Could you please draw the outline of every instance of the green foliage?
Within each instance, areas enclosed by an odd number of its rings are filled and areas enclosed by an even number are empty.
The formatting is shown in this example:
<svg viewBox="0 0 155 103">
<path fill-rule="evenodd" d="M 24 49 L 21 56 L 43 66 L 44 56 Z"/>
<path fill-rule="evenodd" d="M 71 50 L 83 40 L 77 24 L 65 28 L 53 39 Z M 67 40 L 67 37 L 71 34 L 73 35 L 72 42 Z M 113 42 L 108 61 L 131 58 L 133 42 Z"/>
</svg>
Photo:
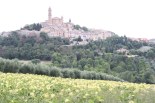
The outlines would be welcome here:
<svg viewBox="0 0 155 103">
<path fill-rule="evenodd" d="M 81 28 L 85 31 L 88 31 L 88 28 L 84 26 L 84 27 Z"/>
<path fill-rule="evenodd" d="M 76 69 L 72 72 L 74 72 L 75 78 L 75 79 L 80 78 L 81 78 L 81 74 L 80 70 L 76 70 Z"/>
<path fill-rule="evenodd" d="M 38 64 L 36 65 L 32 65 L 34 66 L 33 71 L 34 69 L 34 73 L 32 74 L 44 75 L 48 75 L 49 77 L 50 73 L 50 69 L 49 71 L 50 68 L 49 67 L 45 65 Z"/>
<path fill-rule="evenodd" d="M 47 33 L 43 32 L 40 33 L 40 38 L 42 39 L 42 43 L 47 43 L 50 39 Z"/>
<path fill-rule="evenodd" d="M 7 37 L 2 38 L 1 36 L 1 43 L 0 41 L 1 45 L 10 46 L 10 45 L 13 46 L 18 46 L 18 43 L 20 39 L 18 33 L 14 31 L 15 32 L 11 32 L 11 35 L 7 35 L 9 36 Z"/>
<path fill-rule="evenodd" d="M 155 83 L 155 60 L 154 62 L 155 54 L 155 47 L 152 43 L 151 45 L 147 43 L 134 41 L 131 40 L 125 36 L 115 36 L 108 38 L 105 40 L 92 41 L 86 45 L 82 45 L 70 46 L 70 40 L 68 39 L 58 37 L 54 38 L 50 38 L 46 33 L 42 32 L 41 31 L 40 36 L 22 36 L 16 32 L 12 32 L 12 34 L 7 37 L 0 37 L 0 56 L 4 58 L 12 59 L 16 58 L 24 60 L 31 60 L 35 63 L 38 62 L 33 60 L 40 60 L 51 61 L 51 65 L 62 68 L 77 68 L 76 70 L 70 71 L 62 71 L 56 75 L 64 76 L 60 74 L 65 74 L 64 77 L 79 78 L 86 78 L 91 77 L 91 79 L 95 78 L 99 78 L 99 76 L 95 76 L 95 74 L 83 73 L 89 75 L 85 76 L 87 75 L 82 76 L 81 71 L 90 71 L 100 73 L 107 73 L 111 75 L 119 77 L 127 81 L 141 83 L 139 82 L 151 83 Z M 24 70 L 18 70 L 24 73 L 31 73 L 31 71 L 38 74 L 45 74 L 50 75 L 50 69 L 43 70 L 39 67 L 34 70 L 28 69 Z M 146 52 L 137 51 L 144 46 L 149 46 L 153 48 Z M 127 49 L 129 53 L 127 55 L 117 52 L 117 50 L 122 48 Z M 4 67 L 0 69 L 4 72 Z M 5 70 L 6 72 L 12 70 Z M 103 78 L 100 74 L 100 78 Z M 94 77 L 91 76 L 94 75 Z M 24 67 L 27 68 L 29 67 Z"/>
<path fill-rule="evenodd" d="M 70 74 L 72 73 L 70 72 L 74 73 L 73 72 L 68 70 L 66 69 L 65 69 L 61 71 L 63 75 L 64 78 L 71 78 Z M 73 78 L 75 77 L 73 76 L 72 76 Z"/>
<path fill-rule="evenodd" d="M 31 74 L 35 73 L 35 70 L 33 65 L 31 64 L 28 65 L 24 64 L 23 65 L 19 65 L 20 69 L 19 68 L 19 73 L 24 73 L 24 74 L 28 73 Z M 11 69 L 11 68 L 10 67 L 10 69 Z M 17 73 L 18 73 L 18 72 L 17 71 Z"/>
<path fill-rule="evenodd" d="M 10 73 L 22 73 L 26 74 L 27 73 L 32 74 L 45 75 L 55 77 L 73 78 L 78 79 L 91 79 L 100 80 L 98 79 L 104 80 L 105 78 L 100 78 L 100 75 L 104 75 L 106 77 L 106 80 L 123 81 L 122 79 L 112 76 L 111 76 L 107 74 L 98 73 L 94 72 L 86 72 L 88 73 L 84 75 L 83 71 L 82 71 L 75 69 L 62 69 L 41 64 L 31 64 L 33 63 L 25 64 L 19 63 L 18 60 L 12 60 L 4 59 L 0 58 L 0 70 L 1 72 Z M 86 75 L 88 75 L 93 75 L 90 77 Z M 88 78 L 85 78 L 86 77 Z"/>
<path fill-rule="evenodd" d="M 77 37 L 79 38 L 74 39 L 74 41 L 80 42 L 84 40 L 80 37 L 82 36 Z"/>
<path fill-rule="evenodd" d="M 50 76 L 58 77 L 62 76 L 60 69 L 56 68 L 50 68 Z M 42 67 L 42 69 L 43 69 L 43 68 Z"/>
<path fill-rule="evenodd" d="M 29 60 L 34 59 L 47 60 L 51 60 L 52 58 L 53 51 L 58 51 L 61 47 L 63 45 L 69 45 L 70 43 L 71 42 L 67 39 L 63 39 L 58 37 L 59 38 L 49 38 L 47 34 L 42 32 L 41 34 L 40 32 L 40 37 L 32 36 L 27 36 L 21 35 L 16 32 L 12 32 L 12 34 L 7 37 L 0 37 L 0 46 L 1 44 L 0 51 L 0 56 L 5 58 L 12 59 L 16 58 L 20 59 Z"/>
<path fill-rule="evenodd" d="M 35 64 L 41 63 L 40 62 L 40 60 L 38 59 L 32 59 L 31 62 Z"/>
<path fill-rule="evenodd" d="M 2 63 L 0 63 L 4 65 L 1 65 L 2 67 L 1 66 L 2 69 L 0 70 L 4 70 L 2 71 L 6 73 L 9 72 L 15 73 L 19 71 L 19 63 L 15 60 L 11 61 L 6 61 L 8 62 L 3 61 L 2 62 Z M 4 64 L 3 63 L 4 62 Z"/>
<path fill-rule="evenodd" d="M 149 50 L 146 54 L 146 57 L 152 59 L 154 59 L 155 57 L 155 52 L 153 50 Z"/>
<path fill-rule="evenodd" d="M 35 24 L 27 25 L 20 29 L 33 30 L 40 31 L 42 27 L 42 25 L 38 23 L 33 23 Z"/>
<path fill-rule="evenodd" d="M 81 27 L 80 25 L 74 25 L 74 29 L 78 30 L 82 28 Z"/>
<path fill-rule="evenodd" d="M 82 30 L 86 32 L 88 31 L 88 28 L 84 26 L 82 27 L 79 25 L 74 25 L 74 29 L 78 30 Z"/>
</svg>

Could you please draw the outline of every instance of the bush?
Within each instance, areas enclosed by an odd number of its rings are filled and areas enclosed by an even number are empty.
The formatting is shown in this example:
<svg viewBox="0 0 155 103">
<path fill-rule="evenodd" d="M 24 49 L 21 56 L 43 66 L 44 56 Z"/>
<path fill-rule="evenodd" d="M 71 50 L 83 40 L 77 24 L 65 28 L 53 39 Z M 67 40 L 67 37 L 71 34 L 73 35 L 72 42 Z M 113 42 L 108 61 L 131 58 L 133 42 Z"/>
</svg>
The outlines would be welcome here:
<svg viewBox="0 0 155 103">
<path fill-rule="evenodd" d="M 50 76 L 57 77 L 61 77 L 62 75 L 60 71 L 60 69 L 53 67 L 55 68 L 50 68 Z"/>
<path fill-rule="evenodd" d="M 26 74 L 27 73 L 34 74 L 35 73 L 34 69 L 35 70 L 33 66 L 34 65 L 28 64 L 30 65 L 26 64 L 24 64 L 20 67 L 19 72 L 19 73 L 23 73 Z"/>
<path fill-rule="evenodd" d="M 50 69 L 49 71 L 50 68 L 44 65 L 39 65 L 41 64 L 35 66 L 35 74 L 42 75 L 48 75 L 49 77 L 50 73 Z"/>
<path fill-rule="evenodd" d="M 34 64 L 36 64 L 40 63 L 40 59 L 33 59 L 30 61 Z"/>
<path fill-rule="evenodd" d="M 70 71 L 66 69 L 65 70 L 61 70 L 61 72 L 64 78 L 71 78 L 70 73 Z"/>
<path fill-rule="evenodd" d="M 78 70 L 74 70 L 75 79 L 80 79 L 81 77 L 81 72 Z"/>
<path fill-rule="evenodd" d="M 108 75 L 103 73 L 99 73 L 87 71 L 82 71 L 75 69 L 62 69 L 54 67 L 50 67 L 46 65 L 40 64 L 33 64 L 31 63 L 27 64 L 23 64 L 19 62 L 17 61 L 19 60 L 12 60 L 4 59 L 0 58 L 0 71 L 7 73 L 9 72 L 14 73 L 24 73 L 24 74 L 26 73 L 35 74 L 51 76 L 56 77 L 72 78 L 79 79 L 86 79 L 99 80 L 97 79 L 105 80 L 122 81 L 123 81 L 122 79 L 115 77 L 111 75 Z"/>
<path fill-rule="evenodd" d="M 75 78 L 75 75 L 73 70 L 69 70 L 70 78 Z"/>
<path fill-rule="evenodd" d="M 90 73 L 86 71 L 83 71 L 81 74 L 81 78 L 86 79 L 90 79 L 91 77 Z"/>
<path fill-rule="evenodd" d="M 11 61 L 7 60 L 3 63 L 2 61 L 3 64 L 2 69 L 3 67 L 3 72 L 8 73 L 8 72 L 13 73 L 17 73 L 19 70 L 20 65 L 18 61 L 13 60 Z"/>
<path fill-rule="evenodd" d="M 4 68 L 5 63 L 1 58 L 0 60 L 0 71 L 3 72 L 4 72 L 5 66 Z"/>
</svg>

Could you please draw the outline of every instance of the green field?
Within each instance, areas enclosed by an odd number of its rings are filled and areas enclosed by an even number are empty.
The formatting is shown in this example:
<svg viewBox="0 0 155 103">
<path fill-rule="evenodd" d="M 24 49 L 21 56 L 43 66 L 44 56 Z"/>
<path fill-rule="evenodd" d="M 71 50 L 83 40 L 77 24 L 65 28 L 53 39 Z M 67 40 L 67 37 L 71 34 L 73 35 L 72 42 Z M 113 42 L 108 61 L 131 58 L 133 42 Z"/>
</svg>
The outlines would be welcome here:
<svg viewBox="0 0 155 103">
<path fill-rule="evenodd" d="M 155 103 L 155 85 L 142 84 L 138 84 L 121 82 L 94 80 L 72 79 L 57 78 L 45 76 L 34 75 L 26 74 L 22 74 L 0 73 L 0 103 Z"/>
</svg>

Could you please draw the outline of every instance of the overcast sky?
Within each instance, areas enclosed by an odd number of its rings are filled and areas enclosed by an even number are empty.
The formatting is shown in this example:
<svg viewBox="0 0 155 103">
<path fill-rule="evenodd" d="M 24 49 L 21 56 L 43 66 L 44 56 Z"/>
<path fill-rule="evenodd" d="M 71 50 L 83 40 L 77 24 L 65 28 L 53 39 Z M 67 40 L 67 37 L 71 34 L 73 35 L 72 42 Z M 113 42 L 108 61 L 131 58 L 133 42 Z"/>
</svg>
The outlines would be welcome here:
<svg viewBox="0 0 155 103">
<path fill-rule="evenodd" d="M 49 7 L 49 5 L 52 9 L 52 15 L 55 17 L 59 17 L 63 16 L 65 21 L 68 21 L 70 17 L 72 21 L 72 22 L 79 25 L 84 26 L 91 28 L 101 29 L 106 30 L 112 31 L 119 35 L 125 35 L 129 37 L 153 38 L 155 38 L 155 1 L 153 0 L 0 0 L 0 32 L 20 29 L 22 27 L 26 24 L 41 22 L 45 21 L 47 18 L 47 11 Z"/>
</svg>

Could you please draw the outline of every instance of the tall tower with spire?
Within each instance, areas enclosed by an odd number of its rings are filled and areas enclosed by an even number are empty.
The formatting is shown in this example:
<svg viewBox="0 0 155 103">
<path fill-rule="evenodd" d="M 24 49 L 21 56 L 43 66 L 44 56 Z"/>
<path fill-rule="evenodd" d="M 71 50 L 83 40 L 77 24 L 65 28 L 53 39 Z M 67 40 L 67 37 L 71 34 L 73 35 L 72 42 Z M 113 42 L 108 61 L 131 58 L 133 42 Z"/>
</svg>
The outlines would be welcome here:
<svg viewBox="0 0 155 103">
<path fill-rule="evenodd" d="M 49 7 L 48 12 L 48 21 L 51 21 L 52 17 L 52 12 L 51 7 Z"/>
</svg>

